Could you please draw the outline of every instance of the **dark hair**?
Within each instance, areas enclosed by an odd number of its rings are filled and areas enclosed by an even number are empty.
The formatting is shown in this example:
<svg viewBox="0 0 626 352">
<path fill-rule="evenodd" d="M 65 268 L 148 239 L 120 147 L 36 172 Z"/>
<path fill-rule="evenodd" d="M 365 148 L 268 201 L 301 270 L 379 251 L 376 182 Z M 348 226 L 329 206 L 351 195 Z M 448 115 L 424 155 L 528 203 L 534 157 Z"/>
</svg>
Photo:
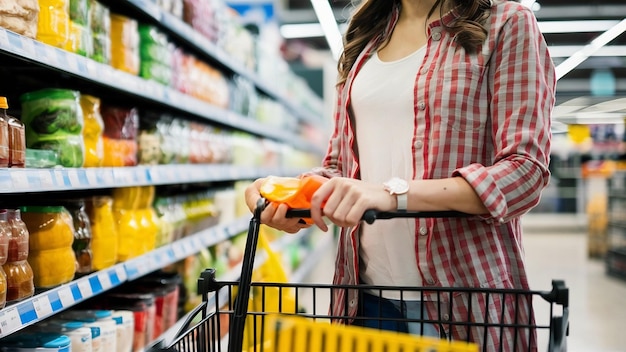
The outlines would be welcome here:
<svg viewBox="0 0 626 352">
<path fill-rule="evenodd" d="M 399 0 L 363 0 L 361 5 L 357 7 L 351 19 L 346 33 L 344 37 L 344 49 L 340 57 L 338 64 L 339 77 L 338 84 L 344 83 L 358 56 L 370 40 L 384 31 L 393 10 Z M 482 44 L 486 38 L 487 31 L 483 24 L 488 17 L 491 4 L 490 0 L 437 0 L 429 12 L 428 17 L 432 15 L 439 4 L 443 15 L 443 9 L 453 9 L 457 15 L 455 19 L 448 23 L 443 23 L 444 27 L 456 37 L 456 41 L 468 52 L 475 52 Z"/>
</svg>

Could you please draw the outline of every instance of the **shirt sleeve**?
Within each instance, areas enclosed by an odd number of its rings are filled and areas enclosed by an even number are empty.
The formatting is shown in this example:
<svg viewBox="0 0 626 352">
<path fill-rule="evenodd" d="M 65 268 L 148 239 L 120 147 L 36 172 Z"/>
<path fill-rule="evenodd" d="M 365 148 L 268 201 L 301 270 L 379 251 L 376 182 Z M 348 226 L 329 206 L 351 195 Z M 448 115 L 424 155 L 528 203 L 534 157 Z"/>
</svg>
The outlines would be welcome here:
<svg viewBox="0 0 626 352">
<path fill-rule="evenodd" d="M 538 204 L 542 190 L 547 186 L 550 176 L 548 168 L 550 153 L 550 127 L 551 113 L 554 106 L 556 81 L 553 63 L 549 55 L 548 49 L 532 12 L 520 6 L 508 19 L 497 35 L 488 68 L 491 132 L 495 154 L 494 165 L 474 164 L 455 170 L 454 175 L 463 177 L 473 188 L 488 210 L 490 218 L 503 222 L 522 215 Z"/>
<path fill-rule="evenodd" d="M 314 168 L 301 176 L 308 175 L 319 175 L 325 177 L 330 178 L 342 175 L 342 162 L 341 158 L 342 154 L 341 148 L 342 144 L 342 135 L 345 133 L 341 127 L 341 115 L 340 111 L 342 104 L 341 98 L 340 98 L 343 85 L 337 88 L 336 97 L 336 102 L 333 121 L 333 130 L 329 141 L 327 150 L 322 162 L 322 166 Z"/>
</svg>

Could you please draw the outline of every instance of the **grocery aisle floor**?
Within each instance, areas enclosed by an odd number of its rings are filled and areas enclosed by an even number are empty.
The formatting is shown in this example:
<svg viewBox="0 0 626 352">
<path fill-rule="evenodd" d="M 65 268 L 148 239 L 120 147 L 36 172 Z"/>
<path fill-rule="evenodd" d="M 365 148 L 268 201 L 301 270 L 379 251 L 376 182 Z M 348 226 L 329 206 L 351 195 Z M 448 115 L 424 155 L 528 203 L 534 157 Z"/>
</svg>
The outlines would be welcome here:
<svg viewBox="0 0 626 352">
<path fill-rule="evenodd" d="M 588 259 L 586 232 L 584 217 L 569 215 L 543 214 L 529 214 L 524 217 L 525 244 L 528 273 L 532 290 L 550 290 L 552 279 L 563 279 L 570 290 L 570 334 L 568 338 L 568 351 L 581 352 L 626 352 L 626 281 L 608 277 L 605 273 L 604 263 L 600 260 Z M 315 276 L 310 278 L 312 282 L 326 282 L 331 279 L 333 262 L 333 250 L 329 250 L 326 256 L 321 258 Z M 541 306 L 536 306 L 538 323 L 543 323 L 540 318 L 550 316 Z M 547 346 L 546 338 L 539 337 L 540 346 Z"/>
<path fill-rule="evenodd" d="M 568 350 L 585 352 L 626 351 L 626 281 L 606 276 L 603 260 L 589 259 L 587 255 L 587 239 L 584 221 L 581 217 L 541 214 L 529 214 L 524 220 L 527 267 L 532 289 L 549 289 L 552 278 L 563 279 L 570 290 L 570 335 L 568 339 Z"/>
</svg>

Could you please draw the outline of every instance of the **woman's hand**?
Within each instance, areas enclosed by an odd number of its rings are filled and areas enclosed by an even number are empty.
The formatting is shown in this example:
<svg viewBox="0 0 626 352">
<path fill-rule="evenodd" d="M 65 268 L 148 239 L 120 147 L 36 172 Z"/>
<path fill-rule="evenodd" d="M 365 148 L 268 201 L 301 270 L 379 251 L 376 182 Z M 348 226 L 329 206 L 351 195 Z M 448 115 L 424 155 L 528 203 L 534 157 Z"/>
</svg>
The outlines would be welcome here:
<svg viewBox="0 0 626 352">
<path fill-rule="evenodd" d="M 364 182 L 360 180 L 340 177 L 334 177 L 320 187 L 313 196 L 311 202 L 311 217 L 315 224 L 323 231 L 329 230 L 322 217 L 325 216 L 336 225 L 343 227 L 349 227 L 356 226 L 361 220 L 362 216 L 367 209 L 376 209 L 380 211 L 388 211 L 396 209 L 397 205 L 397 199 L 385 191 L 382 184 L 372 184 Z"/>
<path fill-rule="evenodd" d="M 300 221 L 300 218 L 287 218 L 286 213 L 289 207 L 283 204 L 269 203 L 261 214 L 261 223 L 284 232 L 291 233 L 295 233 L 304 228 L 307 228 L 311 226 Z M 245 197 L 246 203 L 251 212 L 254 212 L 258 199 L 261 198 L 260 191 L 261 186 L 266 179 L 261 178 L 254 181 L 252 185 L 248 186 L 245 191 Z"/>
</svg>

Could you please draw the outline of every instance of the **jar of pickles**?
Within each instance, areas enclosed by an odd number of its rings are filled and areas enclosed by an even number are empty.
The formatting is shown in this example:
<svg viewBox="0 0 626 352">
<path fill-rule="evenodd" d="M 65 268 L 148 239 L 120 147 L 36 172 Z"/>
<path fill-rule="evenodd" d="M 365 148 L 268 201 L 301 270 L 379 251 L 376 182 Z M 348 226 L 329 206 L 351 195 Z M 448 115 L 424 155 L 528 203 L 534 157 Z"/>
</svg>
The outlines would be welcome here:
<svg viewBox="0 0 626 352">
<path fill-rule="evenodd" d="M 38 288 L 51 288 L 70 281 L 74 278 L 77 266 L 72 244 L 74 240 L 74 229 L 72 217 L 64 206 L 28 206 L 21 208 L 24 221 L 30 233 L 29 246 L 30 253 L 28 261 L 32 268 L 34 275 L 34 285 Z"/>
<path fill-rule="evenodd" d="M 25 224 L 22 220 L 20 210 L 16 209 L 7 209 L 7 220 L 10 230 L 10 236 L 6 263 L 2 266 L 7 278 L 7 289 L 6 302 L 18 301 L 30 297 L 34 294 L 34 275 L 32 269 L 27 260 L 29 253 L 29 233 Z"/>
</svg>

